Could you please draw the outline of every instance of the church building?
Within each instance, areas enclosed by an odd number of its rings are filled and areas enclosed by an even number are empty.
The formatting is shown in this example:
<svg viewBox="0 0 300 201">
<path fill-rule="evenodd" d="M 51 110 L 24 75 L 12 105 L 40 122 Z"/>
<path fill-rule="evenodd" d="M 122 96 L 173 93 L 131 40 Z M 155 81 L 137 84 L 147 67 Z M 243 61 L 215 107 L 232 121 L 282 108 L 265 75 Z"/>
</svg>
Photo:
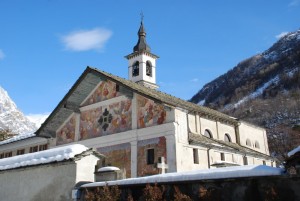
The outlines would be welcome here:
<svg viewBox="0 0 300 201">
<path fill-rule="evenodd" d="M 138 41 L 130 54 L 124 57 L 128 60 L 128 79 L 121 78 L 93 67 L 87 67 L 86 69 L 43 124 L 36 132 L 36 136 L 48 138 L 48 148 L 73 144 L 81 144 L 94 149 L 106 156 L 104 166 L 116 166 L 125 172 L 127 178 L 144 176 L 168 172 L 176 172 L 230 166 L 261 164 L 273 166 L 273 160 L 269 153 L 266 130 L 209 108 L 194 104 L 159 91 L 156 82 L 156 61 L 159 57 L 151 52 L 150 48 L 146 41 L 146 32 L 142 20 L 138 32 Z"/>
</svg>

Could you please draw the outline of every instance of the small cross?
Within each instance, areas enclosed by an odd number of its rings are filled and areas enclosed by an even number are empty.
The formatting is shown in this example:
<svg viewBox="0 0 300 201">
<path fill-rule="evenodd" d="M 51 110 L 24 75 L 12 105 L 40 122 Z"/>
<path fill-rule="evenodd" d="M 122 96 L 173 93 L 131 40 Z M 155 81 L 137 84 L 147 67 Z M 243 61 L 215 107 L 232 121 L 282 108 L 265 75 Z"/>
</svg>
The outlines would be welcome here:
<svg viewBox="0 0 300 201">
<path fill-rule="evenodd" d="M 140 14 L 141 18 L 142 23 L 143 22 L 144 16 L 142 10 Z"/>
<path fill-rule="evenodd" d="M 161 174 L 165 174 L 165 170 L 168 169 L 168 166 L 165 162 L 165 158 L 163 157 L 161 157 L 161 162 L 159 163 L 157 163 L 157 168 L 160 169 L 161 169 Z"/>
</svg>

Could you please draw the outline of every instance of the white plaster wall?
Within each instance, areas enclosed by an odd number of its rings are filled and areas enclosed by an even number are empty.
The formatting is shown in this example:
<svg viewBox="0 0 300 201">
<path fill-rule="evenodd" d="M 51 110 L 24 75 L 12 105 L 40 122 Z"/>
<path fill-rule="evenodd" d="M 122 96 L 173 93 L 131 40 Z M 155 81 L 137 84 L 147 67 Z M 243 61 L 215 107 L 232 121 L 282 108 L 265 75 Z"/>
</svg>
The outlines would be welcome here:
<svg viewBox="0 0 300 201">
<path fill-rule="evenodd" d="M 93 155 L 88 155 L 77 161 L 68 161 L 36 166 L 0 171 L 0 200 L 7 201 L 15 201 L 19 200 L 26 201 L 67 201 L 71 200 L 71 192 L 76 183 L 83 181 L 89 181 L 93 182 L 94 180 L 95 165 L 99 159 Z"/>
<path fill-rule="evenodd" d="M 128 74 L 129 80 L 131 80 L 134 82 L 141 81 L 139 80 L 144 80 L 152 83 L 156 83 L 156 59 L 152 58 L 152 57 L 145 54 L 141 54 L 137 56 L 136 56 L 133 58 L 129 59 L 129 69 Z M 139 76 L 132 77 L 132 68 L 133 64 L 137 61 L 139 61 L 140 62 L 139 67 Z M 152 77 L 146 75 L 146 62 L 149 61 L 150 61 L 152 65 Z"/>
<path fill-rule="evenodd" d="M 188 132 L 190 131 L 195 132 L 197 131 L 197 127 L 195 125 L 197 121 L 196 120 L 195 116 L 191 114 L 187 115 L 186 111 L 182 111 L 182 110 L 177 109 L 175 110 L 175 114 L 176 122 L 175 120 L 176 130 L 176 135 L 177 139 L 176 148 L 177 157 L 176 155 L 177 161 L 177 170 L 178 172 L 191 170 L 202 169 L 207 169 L 208 167 L 207 152 L 207 148 L 196 146 L 190 145 L 188 141 Z M 194 164 L 194 160 L 193 149 L 198 149 L 199 163 L 200 164 Z M 188 122 L 189 128 L 187 125 Z"/>
<path fill-rule="evenodd" d="M 32 167 L 23 168 L 11 170 L 4 171 L 0 171 L 0 190 L 1 200 L 6 201 L 15 201 L 19 200 L 26 201 L 67 201 L 71 200 L 71 191 L 76 183 L 76 165 L 73 161 L 72 163 L 68 162 L 69 163 L 59 164 L 47 165 Z"/>
<path fill-rule="evenodd" d="M 241 125 L 240 123 L 239 128 L 240 142 L 242 146 L 246 146 L 246 140 L 249 139 L 250 139 L 251 143 L 251 147 L 247 146 L 248 147 L 259 152 L 269 155 L 268 143 L 267 142 L 266 130 L 260 127 L 255 126 L 250 124 L 244 123 L 246 122 L 241 122 Z M 255 148 L 255 141 L 258 141 L 260 148 Z"/>
<path fill-rule="evenodd" d="M 201 147 L 197 146 L 193 146 L 185 145 L 181 143 L 178 143 L 177 145 L 178 155 L 177 168 L 177 172 L 187 171 L 191 170 L 208 169 L 207 150 L 206 148 Z M 198 154 L 199 164 L 195 164 L 194 161 L 193 149 L 197 149 L 198 150 Z"/>
<path fill-rule="evenodd" d="M 187 117 L 187 113 L 184 111 L 177 109 L 175 109 L 175 116 L 176 132 L 177 142 L 181 143 L 188 144 L 188 128 L 187 124 L 188 122 Z"/>
<path fill-rule="evenodd" d="M 197 133 L 197 128 L 195 115 L 189 114 L 188 115 L 188 121 L 189 125 L 188 125 L 190 132 Z"/>
<path fill-rule="evenodd" d="M 219 137 L 219 138 L 217 139 L 225 141 L 224 140 L 225 133 L 229 134 L 231 139 L 231 142 L 236 143 L 236 140 L 235 129 L 233 125 L 229 125 L 219 122 L 217 122 L 217 125 Z"/>
<path fill-rule="evenodd" d="M 203 134 L 204 134 L 204 133 L 206 129 L 210 130 L 212 135 L 214 136 L 212 137 L 218 139 L 218 137 L 217 122 L 212 120 L 211 120 L 201 117 L 200 116 L 201 132 L 199 133 Z"/>
<path fill-rule="evenodd" d="M 76 183 L 82 181 L 89 181 L 94 182 L 95 180 L 94 174 L 92 174 L 96 171 L 95 168 L 96 165 L 98 160 L 100 160 L 99 158 L 93 155 L 90 155 L 86 156 L 77 161 L 75 161 L 77 165 L 76 174 L 76 179 L 75 181 Z"/>
</svg>

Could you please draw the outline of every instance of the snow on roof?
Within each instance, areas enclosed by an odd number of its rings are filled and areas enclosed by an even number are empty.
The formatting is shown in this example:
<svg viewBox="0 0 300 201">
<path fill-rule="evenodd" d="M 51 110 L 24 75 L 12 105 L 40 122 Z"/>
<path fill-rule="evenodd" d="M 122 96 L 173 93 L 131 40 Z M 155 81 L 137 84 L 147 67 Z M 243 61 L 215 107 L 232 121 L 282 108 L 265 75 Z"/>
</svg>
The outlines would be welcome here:
<svg viewBox="0 0 300 201">
<path fill-rule="evenodd" d="M 80 154 L 89 149 L 83 145 L 77 144 L 73 145 L 72 145 L 56 148 L 51 149 L 43 151 L 21 155 L 8 158 L 0 159 L 0 170 L 14 169 L 15 168 L 34 165 L 43 164 L 49 163 L 57 161 L 61 161 L 71 159 L 75 157 L 76 155 Z"/>
<path fill-rule="evenodd" d="M 0 142 L 0 145 L 6 144 L 18 141 L 29 138 L 37 136 L 33 133 L 26 133 L 28 134 L 23 134 L 17 135 L 13 137 L 6 140 Z"/>
<path fill-rule="evenodd" d="M 117 167 L 109 166 L 105 167 L 102 167 L 97 170 L 97 172 L 105 172 L 112 171 L 116 171 L 121 170 Z"/>
<path fill-rule="evenodd" d="M 243 177 L 264 176 L 279 175 L 283 174 L 284 169 L 261 165 L 249 165 L 245 166 L 239 166 L 220 168 L 211 169 L 203 170 L 198 170 L 186 172 L 162 174 L 144 177 L 135 178 L 120 180 L 113 181 L 99 182 L 91 183 L 80 186 L 82 187 L 92 187 L 108 185 L 128 185 L 132 184 L 153 183 L 168 182 L 189 181 L 204 180 L 213 179 L 236 178 Z"/>
<path fill-rule="evenodd" d="M 295 153 L 300 152 L 300 146 L 298 146 L 298 147 L 289 152 L 288 151 L 288 155 L 287 153 L 288 157 L 290 157 L 295 154 Z"/>
<path fill-rule="evenodd" d="M 214 166 L 212 165 L 225 164 L 230 164 L 234 165 L 239 166 L 239 164 L 235 162 L 226 161 L 222 161 L 218 160 L 216 161 L 211 165 Z"/>
</svg>

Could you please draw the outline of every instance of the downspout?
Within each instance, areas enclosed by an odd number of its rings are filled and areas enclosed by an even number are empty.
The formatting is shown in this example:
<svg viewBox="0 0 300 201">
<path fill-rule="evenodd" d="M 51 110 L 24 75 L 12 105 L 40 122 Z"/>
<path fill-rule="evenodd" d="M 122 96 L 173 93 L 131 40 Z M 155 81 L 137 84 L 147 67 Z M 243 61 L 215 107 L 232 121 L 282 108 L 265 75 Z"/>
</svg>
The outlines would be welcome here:
<svg viewBox="0 0 300 201">
<path fill-rule="evenodd" d="M 211 167 L 210 162 L 210 156 L 209 152 L 211 148 L 208 148 L 207 151 L 207 155 L 208 161 L 207 159 L 208 163 L 208 169 L 210 169 L 210 165 Z"/>
<path fill-rule="evenodd" d="M 186 114 L 187 126 L 187 131 L 188 135 L 187 135 L 188 137 L 190 132 L 191 132 L 190 128 L 188 114 L 189 116 L 189 110 Z"/>
<path fill-rule="evenodd" d="M 240 138 L 239 127 L 241 123 L 239 122 L 235 124 L 235 132 L 236 136 L 235 134 L 236 138 L 236 143 L 240 145 L 241 145 L 240 140 Z"/>
</svg>

